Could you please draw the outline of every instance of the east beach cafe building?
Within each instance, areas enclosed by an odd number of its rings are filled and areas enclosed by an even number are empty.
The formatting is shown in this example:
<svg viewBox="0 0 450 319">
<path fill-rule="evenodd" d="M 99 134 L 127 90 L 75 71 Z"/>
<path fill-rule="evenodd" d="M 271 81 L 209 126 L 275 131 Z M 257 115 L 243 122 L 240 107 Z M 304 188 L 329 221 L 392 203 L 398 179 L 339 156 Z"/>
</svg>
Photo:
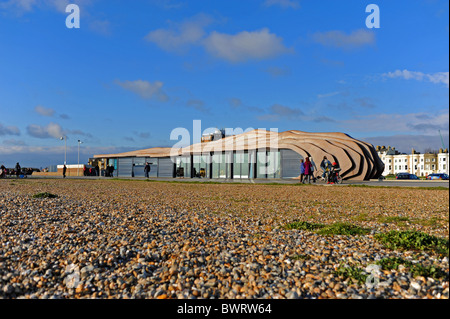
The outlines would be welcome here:
<svg viewBox="0 0 450 319">
<path fill-rule="evenodd" d="M 300 174 L 300 160 L 309 156 L 320 170 L 319 165 L 325 155 L 330 162 L 337 162 L 341 168 L 341 176 L 346 180 L 366 180 L 379 178 L 383 174 L 384 166 L 373 145 L 353 138 L 345 133 L 311 133 L 293 130 L 280 133 L 258 129 L 237 135 L 225 136 L 224 130 L 202 136 L 201 142 L 183 148 L 151 148 L 122 153 L 94 155 L 93 159 L 102 169 L 109 165 L 114 166 L 114 175 L 121 178 L 144 177 L 144 167 L 147 162 L 151 165 L 150 177 L 157 178 L 195 178 L 218 179 L 289 179 L 298 178 Z"/>
</svg>

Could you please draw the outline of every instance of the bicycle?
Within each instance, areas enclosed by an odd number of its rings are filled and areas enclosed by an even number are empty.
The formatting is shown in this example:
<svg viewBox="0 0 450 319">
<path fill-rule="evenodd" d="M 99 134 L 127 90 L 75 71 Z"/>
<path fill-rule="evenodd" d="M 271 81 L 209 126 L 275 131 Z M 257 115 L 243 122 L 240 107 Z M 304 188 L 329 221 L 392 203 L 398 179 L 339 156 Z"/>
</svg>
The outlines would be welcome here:
<svg viewBox="0 0 450 319">
<path fill-rule="evenodd" d="M 343 179 L 342 178 L 340 175 L 341 168 L 332 168 L 329 175 L 329 182 L 331 183 L 338 184 L 342 184 Z"/>
</svg>

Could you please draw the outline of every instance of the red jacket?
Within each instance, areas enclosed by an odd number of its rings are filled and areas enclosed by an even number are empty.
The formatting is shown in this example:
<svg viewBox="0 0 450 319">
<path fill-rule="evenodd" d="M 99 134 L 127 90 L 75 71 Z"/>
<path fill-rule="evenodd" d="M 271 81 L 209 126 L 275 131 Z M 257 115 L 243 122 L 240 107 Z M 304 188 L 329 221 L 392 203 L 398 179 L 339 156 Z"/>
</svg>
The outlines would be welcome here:
<svg viewBox="0 0 450 319">
<path fill-rule="evenodd" d="M 304 164 L 305 170 L 305 175 L 310 175 L 311 173 L 311 168 L 312 166 L 311 162 L 307 161 L 309 162 L 305 162 Z"/>
</svg>

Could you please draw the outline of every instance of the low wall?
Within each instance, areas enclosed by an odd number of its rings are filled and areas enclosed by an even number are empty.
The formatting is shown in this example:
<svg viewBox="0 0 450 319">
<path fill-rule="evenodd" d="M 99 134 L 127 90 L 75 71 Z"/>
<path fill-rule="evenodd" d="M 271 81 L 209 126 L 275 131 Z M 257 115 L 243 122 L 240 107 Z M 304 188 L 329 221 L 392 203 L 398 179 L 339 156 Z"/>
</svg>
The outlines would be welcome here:
<svg viewBox="0 0 450 319">
<path fill-rule="evenodd" d="M 62 174 L 55 172 L 34 172 L 33 171 L 32 176 L 62 176 Z"/>
<path fill-rule="evenodd" d="M 63 176 L 63 170 L 58 168 L 57 172 L 33 172 L 32 176 Z M 84 176 L 83 169 L 81 168 L 80 167 L 77 171 L 77 168 L 68 168 L 66 171 L 66 176 Z"/>
</svg>

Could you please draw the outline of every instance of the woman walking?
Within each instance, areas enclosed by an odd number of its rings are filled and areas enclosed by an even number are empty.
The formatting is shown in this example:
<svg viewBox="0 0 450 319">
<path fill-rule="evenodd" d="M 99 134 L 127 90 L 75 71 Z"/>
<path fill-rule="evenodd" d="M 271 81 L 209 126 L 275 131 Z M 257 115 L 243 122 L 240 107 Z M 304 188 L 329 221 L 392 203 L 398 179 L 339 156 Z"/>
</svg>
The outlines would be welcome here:
<svg viewBox="0 0 450 319">
<path fill-rule="evenodd" d="M 300 161 L 300 183 L 303 183 L 304 176 L 305 174 L 305 170 L 304 161 L 302 158 Z"/>
<path fill-rule="evenodd" d="M 307 180 L 309 184 L 311 183 L 312 165 L 308 157 L 305 160 L 304 166 L 304 170 L 305 178 L 304 183 Z"/>
</svg>

